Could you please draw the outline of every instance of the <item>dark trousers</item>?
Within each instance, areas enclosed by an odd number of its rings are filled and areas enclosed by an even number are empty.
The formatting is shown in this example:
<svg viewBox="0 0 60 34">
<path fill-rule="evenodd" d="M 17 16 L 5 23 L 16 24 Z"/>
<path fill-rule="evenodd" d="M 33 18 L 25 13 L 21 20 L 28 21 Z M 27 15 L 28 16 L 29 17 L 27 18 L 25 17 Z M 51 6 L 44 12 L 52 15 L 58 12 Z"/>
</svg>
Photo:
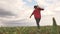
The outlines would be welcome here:
<svg viewBox="0 0 60 34">
<path fill-rule="evenodd" d="M 38 28 L 40 28 L 39 23 L 41 18 L 35 18 L 36 22 Z"/>
</svg>

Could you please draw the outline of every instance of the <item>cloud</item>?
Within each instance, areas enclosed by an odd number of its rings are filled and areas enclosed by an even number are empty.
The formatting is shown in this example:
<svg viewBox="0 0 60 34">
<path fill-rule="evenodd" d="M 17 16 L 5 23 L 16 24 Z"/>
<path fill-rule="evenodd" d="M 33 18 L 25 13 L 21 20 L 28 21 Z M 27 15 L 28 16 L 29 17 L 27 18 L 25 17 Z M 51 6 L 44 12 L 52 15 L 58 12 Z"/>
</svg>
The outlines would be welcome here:
<svg viewBox="0 0 60 34">
<path fill-rule="evenodd" d="M 8 11 L 6 11 L 2 9 L 0 9 L 0 17 L 4 17 L 11 16 L 16 16 L 14 14 Z"/>
<path fill-rule="evenodd" d="M 5 20 L 11 20 L 9 19 L 15 20 L 16 19 L 20 19 L 22 15 L 20 15 L 24 12 L 21 11 L 24 11 L 24 8 L 21 8 L 24 6 L 24 2 L 21 0 L 0 0 L 0 9 L 5 9 L 0 11 L 0 16 L 2 20 L 3 19 L 4 20 L 5 19 Z M 2 17 L 7 17 L 5 18 L 4 18 Z M 5 12 L 5 10 L 6 10 L 6 11 Z"/>
<path fill-rule="evenodd" d="M 20 11 L 25 9 L 21 8 L 24 6 L 24 2 L 21 0 L 0 0 L 0 8 L 2 8 L 6 10 L 11 11 L 13 13 L 18 14 L 19 12 Z"/>
<path fill-rule="evenodd" d="M 37 1 L 37 2 L 39 6 L 43 6 L 44 8 L 51 9 L 52 10 L 58 6 L 60 6 L 60 1 L 58 0 L 34 0 Z"/>
<path fill-rule="evenodd" d="M 31 7 L 29 9 L 28 6 L 25 5 L 25 2 L 23 2 L 23 0 L 0 0 L 0 8 L 2 8 L 9 11 L 9 12 L 12 12 L 12 13 L 17 15 L 16 17 L 18 18 L 20 17 L 21 18 L 21 17 L 25 17 L 27 15 L 27 11 L 28 9 L 30 10 Z M 23 14 L 23 13 L 25 13 Z M 29 11 L 28 11 L 29 12 Z M 24 15 L 25 14 L 25 15 Z"/>
<path fill-rule="evenodd" d="M 9 20 L 9 23 L 10 23 L 10 21 L 16 21 L 17 22 L 16 20 L 26 19 L 28 15 L 30 14 L 29 12 L 31 12 L 31 10 L 27 10 L 30 9 L 31 7 L 28 7 L 28 6 L 24 5 L 25 3 L 22 0 L 0 0 L 0 20 L 1 22 L 0 23 L 4 25 L 5 22 L 7 22 L 8 23 Z M 28 17 L 28 18 L 30 18 Z M 28 13 L 29 13 L 29 14 Z"/>
<path fill-rule="evenodd" d="M 28 18 L 28 20 L 31 13 L 33 12 L 33 7 L 30 7 L 29 5 L 26 5 L 26 3 L 25 2 L 23 2 L 23 0 L 0 0 L 0 9 L 4 9 L 4 10 L 0 10 L 0 20 L 2 24 L 9 23 L 10 24 L 10 23 L 20 23 L 20 22 L 23 23 L 25 25 L 25 23 L 24 22 L 26 22 L 27 23 L 25 19 L 27 19 Z M 49 15 L 49 17 L 46 17 L 46 18 L 49 18 L 47 20 L 45 19 L 47 23 L 50 22 L 51 18 L 50 15 L 54 15 L 54 14 L 57 15 L 57 14 L 55 14 L 56 12 L 54 12 L 56 10 L 57 11 L 59 10 L 60 11 L 58 7 L 60 7 L 60 1 L 57 0 L 35 0 L 39 6 L 43 7 L 46 10 L 42 11 L 43 16 L 48 16 Z M 43 17 L 42 17 L 42 22 L 44 22 L 45 23 L 44 19 L 43 19 Z M 32 0 L 27 0 L 28 2 L 32 2 Z M 11 16 L 9 19 L 7 16 Z M 27 20 L 28 21 L 28 24 L 31 21 Z M 6 17 L 6 18 L 3 18 L 3 17 Z M 35 23 L 34 21 L 33 23 Z M 17 15 L 15 16 L 15 15 Z M 22 19 L 24 19 L 22 20 Z M 33 3 L 34 4 L 34 3 Z M 44 17 L 45 18 L 45 17 Z M 32 20 L 33 20 L 33 19 Z M 21 21 L 20 20 L 21 20 Z M 48 21 L 47 21 L 48 20 Z"/>
<path fill-rule="evenodd" d="M 59 0 L 35 0 L 40 7 L 43 7 L 45 10 L 44 10 L 45 12 L 42 12 L 45 13 L 45 14 L 42 15 L 47 15 L 48 14 L 48 15 L 54 15 L 56 13 L 54 12 L 56 10 L 59 9 L 58 7 L 60 7 L 60 1 Z M 46 14 L 46 13 L 48 13 Z M 53 13 L 53 14 L 52 14 Z"/>
<path fill-rule="evenodd" d="M 11 26 L 9 27 L 18 26 L 16 25 L 20 26 L 34 26 L 35 25 L 34 20 L 33 22 L 27 19 L 23 19 L 19 20 L 9 21 L 2 22 L 3 25 L 1 26 Z M 33 24 L 34 24 L 34 25 L 33 25 Z"/>
<path fill-rule="evenodd" d="M 18 26 L 36 26 L 36 23 L 34 19 L 33 20 L 29 19 L 22 19 L 20 20 L 8 21 L 3 22 L 3 25 L 1 26 L 11 26 L 9 27 Z M 40 24 L 41 26 L 52 25 L 52 20 L 51 16 L 45 16 L 44 18 L 43 16 L 40 22 L 42 22 Z M 44 22 L 44 20 L 45 20 L 45 21 Z M 50 22 L 50 23 L 49 24 L 49 22 Z"/>
</svg>

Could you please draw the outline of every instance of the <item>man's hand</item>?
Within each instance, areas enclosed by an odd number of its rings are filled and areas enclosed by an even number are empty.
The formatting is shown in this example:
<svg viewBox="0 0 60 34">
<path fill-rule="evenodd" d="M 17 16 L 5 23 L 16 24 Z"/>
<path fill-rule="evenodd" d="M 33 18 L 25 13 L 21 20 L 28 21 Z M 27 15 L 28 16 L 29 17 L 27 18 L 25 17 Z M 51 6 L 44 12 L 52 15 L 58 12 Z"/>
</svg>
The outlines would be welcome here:
<svg viewBox="0 0 60 34">
<path fill-rule="evenodd" d="M 30 17 L 31 19 L 31 16 Z"/>
<path fill-rule="evenodd" d="M 30 17 L 31 19 L 31 17 L 33 14 L 33 12 Z"/>
</svg>

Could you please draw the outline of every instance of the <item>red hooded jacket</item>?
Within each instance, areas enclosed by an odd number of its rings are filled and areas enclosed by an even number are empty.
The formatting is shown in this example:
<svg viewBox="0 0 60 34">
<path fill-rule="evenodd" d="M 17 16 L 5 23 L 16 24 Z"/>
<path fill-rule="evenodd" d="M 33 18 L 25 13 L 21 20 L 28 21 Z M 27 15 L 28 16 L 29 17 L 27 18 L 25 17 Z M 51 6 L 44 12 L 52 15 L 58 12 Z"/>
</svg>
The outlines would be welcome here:
<svg viewBox="0 0 60 34">
<path fill-rule="evenodd" d="M 41 18 L 41 10 L 45 10 L 41 8 L 37 8 L 33 11 L 32 15 L 33 14 L 35 18 Z"/>
</svg>

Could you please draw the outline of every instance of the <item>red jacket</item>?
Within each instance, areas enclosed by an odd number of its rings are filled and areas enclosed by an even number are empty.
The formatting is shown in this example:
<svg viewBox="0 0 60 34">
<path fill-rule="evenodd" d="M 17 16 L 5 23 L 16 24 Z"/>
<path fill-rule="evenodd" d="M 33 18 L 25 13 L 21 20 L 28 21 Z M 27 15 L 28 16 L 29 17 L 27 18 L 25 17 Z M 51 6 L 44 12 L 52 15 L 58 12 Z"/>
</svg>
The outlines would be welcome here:
<svg viewBox="0 0 60 34">
<path fill-rule="evenodd" d="M 34 10 L 32 14 L 33 14 L 35 18 L 41 18 L 41 10 L 45 10 L 41 8 L 38 8 Z"/>
</svg>

